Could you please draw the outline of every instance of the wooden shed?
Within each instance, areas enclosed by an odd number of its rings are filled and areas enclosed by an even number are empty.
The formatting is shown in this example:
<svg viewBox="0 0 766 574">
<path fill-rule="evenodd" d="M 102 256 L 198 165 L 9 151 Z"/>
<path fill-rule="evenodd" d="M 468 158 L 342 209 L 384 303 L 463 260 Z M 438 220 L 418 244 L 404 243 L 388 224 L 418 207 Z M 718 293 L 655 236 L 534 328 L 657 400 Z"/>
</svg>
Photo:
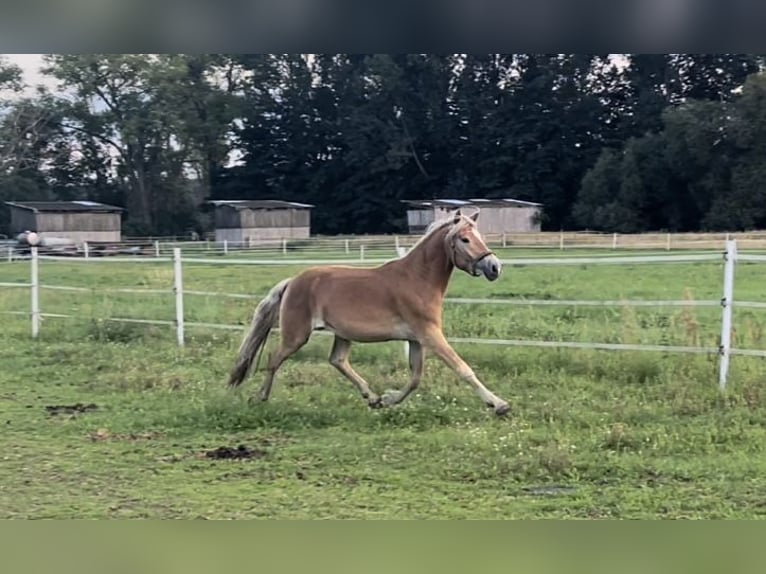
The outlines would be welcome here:
<svg viewBox="0 0 766 574">
<path fill-rule="evenodd" d="M 310 211 L 313 205 L 279 200 L 214 200 L 210 202 L 215 206 L 215 240 L 219 242 L 226 241 L 235 244 L 261 243 L 286 239 L 305 239 L 310 237 Z"/>
<path fill-rule="evenodd" d="M 33 230 L 42 239 L 62 239 L 78 244 L 85 242 L 119 242 L 121 238 L 121 220 L 122 208 L 95 202 L 87 201 L 13 201 L 5 203 L 10 207 L 11 223 L 11 231 L 14 235 Z"/>
<path fill-rule="evenodd" d="M 541 231 L 540 218 L 543 204 L 508 198 L 496 199 L 444 199 L 422 200 L 406 200 L 402 201 L 408 206 L 407 217 L 409 232 L 413 234 L 422 234 L 432 222 L 443 218 L 456 209 L 461 208 L 465 209 L 467 213 L 472 212 L 474 207 L 482 210 L 478 222 L 479 231 L 485 235 L 527 232 L 537 232 Z"/>
</svg>

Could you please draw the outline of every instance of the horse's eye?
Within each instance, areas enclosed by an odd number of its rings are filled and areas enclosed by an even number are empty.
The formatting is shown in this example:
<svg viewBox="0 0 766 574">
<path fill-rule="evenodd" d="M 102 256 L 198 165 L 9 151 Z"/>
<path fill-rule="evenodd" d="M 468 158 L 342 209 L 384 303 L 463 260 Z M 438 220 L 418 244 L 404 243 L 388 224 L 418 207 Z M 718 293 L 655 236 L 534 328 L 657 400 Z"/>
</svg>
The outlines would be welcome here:
<svg viewBox="0 0 766 574">
<path fill-rule="evenodd" d="M 470 241 L 471 240 L 467 237 L 462 237 L 460 238 L 463 243 L 469 243 Z"/>
</svg>

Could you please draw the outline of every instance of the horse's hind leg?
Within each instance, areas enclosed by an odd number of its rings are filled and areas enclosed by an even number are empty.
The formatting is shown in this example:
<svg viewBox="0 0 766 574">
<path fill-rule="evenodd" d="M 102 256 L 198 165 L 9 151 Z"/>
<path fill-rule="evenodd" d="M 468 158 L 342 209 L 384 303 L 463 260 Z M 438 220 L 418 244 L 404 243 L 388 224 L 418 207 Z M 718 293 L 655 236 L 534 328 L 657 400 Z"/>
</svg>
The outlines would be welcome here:
<svg viewBox="0 0 766 574">
<path fill-rule="evenodd" d="M 283 363 L 288 358 L 304 346 L 309 339 L 311 334 L 311 327 L 309 322 L 294 324 L 288 321 L 283 321 L 280 327 L 281 329 L 280 347 L 270 356 L 268 363 L 266 376 L 264 381 L 257 396 L 260 401 L 267 401 L 270 396 L 275 375 Z"/>
<path fill-rule="evenodd" d="M 374 408 L 381 406 L 380 398 L 371 390 L 368 384 L 351 366 L 348 359 L 352 342 L 336 335 L 334 341 L 331 353 L 328 361 L 356 386 L 363 398 L 367 400 L 369 406 Z"/>
<path fill-rule="evenodd" d="M 409 364 L 411 371 L 411 379 L 408 385 L 400 391 L 388 391 L 383 395 L 382 400 L 383 404 L 387 406 L 395 405 L 402 402 L 418 387 L 423 374 L 424 360 L 424 353 L 422 345 L 416 341 L 409 341 Z"/>
</svg>

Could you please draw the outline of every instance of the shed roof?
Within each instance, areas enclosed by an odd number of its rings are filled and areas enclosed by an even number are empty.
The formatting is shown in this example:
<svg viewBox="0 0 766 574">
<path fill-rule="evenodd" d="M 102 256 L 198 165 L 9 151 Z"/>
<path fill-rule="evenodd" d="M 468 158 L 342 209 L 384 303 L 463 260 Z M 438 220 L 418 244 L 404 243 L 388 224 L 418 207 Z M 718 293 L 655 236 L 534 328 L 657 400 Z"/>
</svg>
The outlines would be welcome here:
<svg viewBox="0 0 766 574">
<path fill-rule="evenodd" d="M 470 200 L 471 204 L 475 206 L 484 205 L 492 205 L 520 207 L 543 207 L 542 203 L 533 202 L 511 198 L 475 198 Z"/>
<path fill-rule="evenodd" d="M 269 200 L 212 200 L 208 203 L 213 203 L 216 207 L 223 206 L 228 206 L 238 210 L 247 209 L 309 209 L 315 206 L 308 204 L 288 201 L 267 199 Z"/>
<path fill-rule="evenodd" d="M 96 202 L 81 200 L 83 201 L 21 201 L 23 202 L 10 201 L 4 202 L 9 206 L 32 211 L 36 213 L 119 213 L 123 211 L 123 208 Z"/>
<path fill-rule="evenodd" d="M 470 199 L 443 199 L 421 200 L 401 200 L 406 204 L 418 208 L 445 207 L 457 208 L 462 207 L 489 207 L 493 206 L 518 207 L 542 207 L 542 204 L 538 203 L 510 198 L 474 198 Z"/>
</svg>

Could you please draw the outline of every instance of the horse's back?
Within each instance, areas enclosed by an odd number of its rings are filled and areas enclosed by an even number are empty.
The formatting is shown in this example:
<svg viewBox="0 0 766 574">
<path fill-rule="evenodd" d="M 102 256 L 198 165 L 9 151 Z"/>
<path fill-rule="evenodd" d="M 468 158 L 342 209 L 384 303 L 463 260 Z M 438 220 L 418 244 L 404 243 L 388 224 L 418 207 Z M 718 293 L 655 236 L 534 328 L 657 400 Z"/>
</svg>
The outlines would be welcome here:
<svg viewBox="0 0 766 574">
<path fill-rule="evenodd" d="M 362 268 L 350 266 L 333 265 L 308 268 L 296 276 L 291 282 L 291 290 L 302 292 L 306 297 L 325 299 L 331 295 L 333 299 L 340 298 L 357 297 L 361 295 L 369 296 L 374 294 L 379 297 L 391 291 L 395 285 L 395 281 L 385 273 L 381 273 L 381 268 Z"/>
</svg>

